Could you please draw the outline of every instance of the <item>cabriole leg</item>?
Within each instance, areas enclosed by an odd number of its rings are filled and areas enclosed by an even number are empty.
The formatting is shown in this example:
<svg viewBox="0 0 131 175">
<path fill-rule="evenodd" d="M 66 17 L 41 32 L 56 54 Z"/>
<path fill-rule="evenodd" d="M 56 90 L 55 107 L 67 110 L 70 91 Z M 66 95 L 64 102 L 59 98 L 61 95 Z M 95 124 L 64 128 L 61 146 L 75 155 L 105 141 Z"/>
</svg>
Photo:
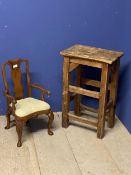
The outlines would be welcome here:
<svg viewBox="0 0 131 175">
<path fill-rule="evenodd" d="M 16 120 L 16 129 L 18 136 L 18 140 L 17 147 L 21 147 L 22 145 L 22 140 L 21 142 L 22 137 L 22 133 L 24 124 L 24 121 Z"/>
<path fill-rule="evenodd" d="M 10 118 L 11 112 L 9 108 L 6 115 L 7 122 L 7 126 L 6 124 L 5 129 L 9 129 L 10 127 Z"/>
<path fill-rule="evenodd" d="M 48 133 L 49 135 L 53 135 L 53 131 L 52 133 L 51 129 L 54 118 L 54 115 L 52 111 L 51 110 L 48 116 L 49 117 L 48 126 Z"/>
</svg>

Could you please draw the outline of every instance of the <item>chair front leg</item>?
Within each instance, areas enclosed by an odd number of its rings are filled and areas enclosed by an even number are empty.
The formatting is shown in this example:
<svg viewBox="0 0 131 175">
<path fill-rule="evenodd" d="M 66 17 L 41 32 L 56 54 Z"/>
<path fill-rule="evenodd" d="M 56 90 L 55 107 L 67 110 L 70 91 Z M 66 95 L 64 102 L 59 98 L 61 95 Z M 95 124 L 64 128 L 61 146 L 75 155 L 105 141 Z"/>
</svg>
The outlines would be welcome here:
<svg viewBox="0 0 131 175">
<path fill-rule="evenodd" d="M 22 133 L 24 124 L 24 121 L 18 120 L 16 118 L 16 129 L 18 136 L 18 140 L 17 147 L 21 147 L 22 145 L 22 140 L 21 142 L 22 137 Z"/>
<path fill-rule="evenodd" d="M 6 114 L 7 124 L 5 127 L 5 129 L 9 129 L 10 127 L 10 119 L 11 111 L 12 110 L 8 109 Z"/>
<path fill-rule="evenodd" d="M 50 113 L 48 115 L 49 118 L 48 123 L 48 133 L 49 135 L 53 135 L 53 132 L 51 131 L 52 123 L 54 119 L 54 115 L 52 111 L 50 111 Z"/>
</svg>

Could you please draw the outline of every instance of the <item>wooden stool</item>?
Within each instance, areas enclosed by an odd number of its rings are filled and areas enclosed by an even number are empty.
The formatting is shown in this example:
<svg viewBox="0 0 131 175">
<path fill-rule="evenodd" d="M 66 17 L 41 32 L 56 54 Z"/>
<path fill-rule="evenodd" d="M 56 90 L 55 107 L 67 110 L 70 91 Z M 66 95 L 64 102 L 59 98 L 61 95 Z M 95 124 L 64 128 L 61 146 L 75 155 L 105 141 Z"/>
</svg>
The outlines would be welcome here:
<svg viewBox="0 0 131 175">
<path fill-rule="evenodd" d="M 102 139 L 104 135 L 105 117 L 106 112 L 110 113 L 109 114 L 108 121 L 108 125 L 111 129 L 114 126 L 115 116 L 116 96 L 118 80 L 118 76 L 120 61 L 119 57 L 123 56 L 123 52 L 118 52 L 92 47 L 80 45 L 75 45 L 65 50 L 60 52 L 61 55 L 64 56 L 63 75 L 63 94 L 62 117 L 62 127 L 67 128 L 69 124 L 69 119 L 88 124 L 97 127 L 97 137 Z M 83 78 L 81 78 L 80 69 L 80 65 L 84 65 L 92 67 L 100 68 L 101 70 L 101 81 L 91 80 Z M 98 110 L 91 108 L 81 104 L 81 95 L 83 95 L 98 99 L 99 99 L 99 106 Z M 97 112 L 98 112 L 98 122 L 96 122 L 90 121 L 85 118 L 80 117 L 80 110 L 86 109 L 90 111 Z M 69 84 L 70 78 L 70 73 L 75 69 L 76 69 L 77 77 L 76 82 L 76 86 L 73 86 Z M 100 92 L 88 90 L 85 89 L 80 87 L 81 83 L 82 84 L 98 87 L 100 88 Z M 75 115 L 69 112 L 69 104 L 72 99 L 76 100 L 75 101 Z M 107 102 L 107 95 L 108 89 L 110 92 L 109 99 Z M 70 97 L 70 93 L 74 93 L 74 95 Z M 109 82 L 109 76 L 111 76 L 111 80 Z"/>
</svg>

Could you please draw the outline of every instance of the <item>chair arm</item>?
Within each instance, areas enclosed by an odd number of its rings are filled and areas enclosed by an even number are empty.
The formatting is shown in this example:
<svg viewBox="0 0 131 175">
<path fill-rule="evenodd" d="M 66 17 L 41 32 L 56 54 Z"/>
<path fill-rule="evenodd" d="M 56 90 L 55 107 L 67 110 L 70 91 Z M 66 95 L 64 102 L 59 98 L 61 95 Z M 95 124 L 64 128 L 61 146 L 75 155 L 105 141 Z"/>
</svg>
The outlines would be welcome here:
<svg viewBox="0 0 131 175">
<path fill-rule="evenodd" d="M 8 100 L 9 98 L 9 100 L 12 104 L 12 105 L 14 112 L 16 108 L 15 107 L 15 103 L 16 105 L 17 101 L 14 97 L 10 95 L 6 92 L 4 92 L 4 96 L 8 97 L 7 98 Z"/>
<path fill-rule="evenodd" d="M 42 94 L 46 94 L 50 96 L 51 94 L 51 92 L 50 91 L 45 89 L 41 86 L 36 84 L 31 84 L 31 88 L 35 88 L 40 90 L 42 93 Z"/>
</svg>

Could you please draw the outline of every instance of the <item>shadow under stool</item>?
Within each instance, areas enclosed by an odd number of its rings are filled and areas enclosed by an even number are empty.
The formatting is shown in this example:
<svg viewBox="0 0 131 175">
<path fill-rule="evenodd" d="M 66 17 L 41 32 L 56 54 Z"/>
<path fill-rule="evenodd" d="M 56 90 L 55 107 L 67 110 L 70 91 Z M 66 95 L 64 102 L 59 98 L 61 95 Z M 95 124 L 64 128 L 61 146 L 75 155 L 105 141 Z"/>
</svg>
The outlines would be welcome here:
<svg viewBox="0 0 131 175">
<path fill-rule="evenodd" d="M 120 61 L 120 57 L 124 56 L 123 55 L 123 52 L 118 52 L 99 48 L 87 46 L 79 45 L 75 45 L 73 46 L 60 52 L 60 54 L 64 57 L 63 72 L 63 91 L 62 114 L 62 125 L 65 129 L 69 126 L 69 121 L 72 120 L 90 125 L 91 125 L 97 128 L 97 137 L 99 138 L 103 138 L 104 134 L 105 120 L 105 116 L 107 112 L 108 114 L 108 125 L 111 129 L 114 125 L 115 121 L 116 95 L 117 94 L 118 78 Z M 81 65 L 84 65 L 101 69 L 101 81 L 94 80 L 83 78 L 81 76 Z M 91 108 L 81 104 L 81 95 L 82 95 L 94 98 L 99 100 L 99 106 L 97 110 Z M 81 110 L 89 110 L 94 112 L 98 112 L 98 118 L 97 122 L 91 121 L 88 119 L 80 116 Z M 75 69 L 76 69 L 76 84 L 75 86 L 70 84 L 70 76 L 71 72 Z M 85 89 L 81 87 L 82 84 L 87 85 L 93 86 L 101 89 L 99 90 L 101 91 L 94 91 Z M 74 99 L 75 105 L 75 114 L 69 112 L 69 108 L 70 102 L 73 98 Z M 109 96 L 109 98 L 107 98 L 108 94 L 108 91 L 110 91 Z M 110 76 L 110 80 L 109 82 L 109 78 Z M 69 94 L 73 94 L 72 96 Z"/>
</svg>

